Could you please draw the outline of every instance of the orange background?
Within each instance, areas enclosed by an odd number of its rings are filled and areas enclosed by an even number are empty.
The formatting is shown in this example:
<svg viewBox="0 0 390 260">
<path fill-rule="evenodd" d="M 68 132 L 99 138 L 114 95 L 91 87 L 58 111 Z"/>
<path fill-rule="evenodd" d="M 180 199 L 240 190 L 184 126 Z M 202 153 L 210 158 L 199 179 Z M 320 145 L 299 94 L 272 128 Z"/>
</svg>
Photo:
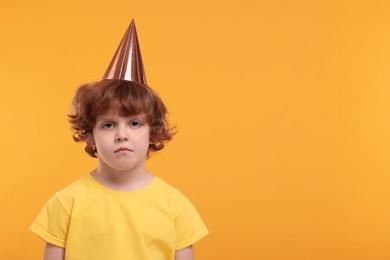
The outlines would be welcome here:
<svg viewBox="0 0 390 260">
<path fill-rule="evenodd" d="M 390 72 L 390 1 L 258 1 L 252 0 L 230 1 L 178 1 L 121 0 L 103 1 L 19 1 L 15 0 L 3 5 L 0 12 L 1 91 L 0 100 L 1 121 L 0 182 L 0 259 L 41 259 L 43 242 L 27 229 L 45 202 L 53 193 L 92 169 L 97 163 L 83 152 L 83 145 L 73 143 L 66 116 L 74 90 L 83 83 L 100 80 L 131 19 L 135 18 L 149 85 L 159 92 L 169 109 L 171 123 L 178 125 L 179 133 L 165 151 L 151 158 L 148 163 L 149 170 L 162 177 L 185 193 L 195 204 L 212 233 L 195 246 L 197 259 L 267 259 L 278 260 L 333 259 L 390 259 Z"/>
</svg>

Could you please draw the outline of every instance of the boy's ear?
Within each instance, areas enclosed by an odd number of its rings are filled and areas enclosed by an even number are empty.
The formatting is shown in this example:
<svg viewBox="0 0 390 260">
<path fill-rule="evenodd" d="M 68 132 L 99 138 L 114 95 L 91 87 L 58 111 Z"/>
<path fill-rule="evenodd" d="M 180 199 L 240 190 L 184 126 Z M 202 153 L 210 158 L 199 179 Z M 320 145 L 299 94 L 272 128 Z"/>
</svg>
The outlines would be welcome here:
<svg viewBox="0 0 390 260">
<path fill-rule="evenodd" d="M 93 146 L 95 146 L 95 141 L 93 137 L 93 134 L 91 133 L 89 133 L 86 139 L 86 143 L 87 141 L 88 145 Z"/>
</svg>

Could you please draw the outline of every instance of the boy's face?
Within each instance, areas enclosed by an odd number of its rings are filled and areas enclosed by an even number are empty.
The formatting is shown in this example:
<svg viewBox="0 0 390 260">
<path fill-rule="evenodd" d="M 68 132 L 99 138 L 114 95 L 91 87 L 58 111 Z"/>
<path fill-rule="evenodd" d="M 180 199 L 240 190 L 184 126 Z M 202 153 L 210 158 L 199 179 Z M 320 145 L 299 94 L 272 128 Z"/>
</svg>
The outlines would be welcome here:
<svg viewBox="0 0 390 260">
<path fill-rule="evenodd" d="M 107 170 L 132 171 L 144 171 L 144 165 L 147 157 L 150 141 L 150 129 L 149 125 L 146 121 L 144 114 L 140 114 L 126 117 L 122 117 L 118 114 L 110 110 L 106 113 L 97 117 L 96 123 L 93 129 L 93 139 L 90 143 L 96 146 L 99 162 L 99 167 L 103 167 Z"/>
</svg>

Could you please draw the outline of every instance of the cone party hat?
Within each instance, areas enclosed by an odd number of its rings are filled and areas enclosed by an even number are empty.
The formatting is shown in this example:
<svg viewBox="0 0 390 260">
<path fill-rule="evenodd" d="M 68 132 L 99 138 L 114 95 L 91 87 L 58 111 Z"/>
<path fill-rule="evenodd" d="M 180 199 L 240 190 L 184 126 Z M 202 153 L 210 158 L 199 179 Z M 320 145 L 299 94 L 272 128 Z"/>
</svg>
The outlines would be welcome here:
<svg viewBox="0 0 390 260">
<path fill-rule="evenodd" d="M 117 49 L 104 75 L 102 80 L 111 79 L 119 79 L 147 84 L 139 45 L 138 40 L 134 19 L 133 19 L 130 24 Z"/>
</svg>

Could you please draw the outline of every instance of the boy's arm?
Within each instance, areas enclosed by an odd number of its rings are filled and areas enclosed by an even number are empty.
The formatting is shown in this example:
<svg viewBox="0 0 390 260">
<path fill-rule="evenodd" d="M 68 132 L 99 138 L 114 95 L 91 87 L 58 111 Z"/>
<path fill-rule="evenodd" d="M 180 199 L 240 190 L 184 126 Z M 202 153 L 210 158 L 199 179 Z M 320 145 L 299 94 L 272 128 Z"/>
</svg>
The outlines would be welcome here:
<svg viewBox="0 0 390 260">
<path fill-rule="evenodd" d="M 64 260 L 65 249 L 46 242 L 45 244 L 43 260 Z"/>
<path fill-rule="evenodd" d="M 177 250 L 175 253 L 175 260 L 194 260 L 193 247 L 192 245 L 180 250 Z"/>
</svg>

